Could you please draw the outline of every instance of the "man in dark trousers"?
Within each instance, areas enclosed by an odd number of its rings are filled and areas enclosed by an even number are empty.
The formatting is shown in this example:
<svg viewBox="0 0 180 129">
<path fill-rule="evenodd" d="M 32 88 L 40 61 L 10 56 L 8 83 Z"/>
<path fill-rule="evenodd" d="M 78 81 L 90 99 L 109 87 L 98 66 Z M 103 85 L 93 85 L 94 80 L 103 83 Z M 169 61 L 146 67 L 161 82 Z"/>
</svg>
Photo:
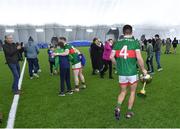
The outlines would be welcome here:
<svg viewBox="0 0 180 129">
<path fill-rule="evenodd" d="M 20 94 L 20 89 L 19 91 L 18 86 L 20 75 L 20 66 L 18 60 L 18 52 L 21 48 L 21 47 L 19 44 L 18 46 L 14 43 L 13 42 L 13 37 L 12 35 L 9 35 L 5 36 L 5 44 L 3 45 L 4 55 L 5 53 L 6 62 L 8 65 L 13 75 L 14 79 L 12 87 L 12 90 L 15 95 L 18 94 Z"/>
<path fill-rule="evenodd" d="M 157 65 L 158 72 L 162 71 L 164 69 L 161 67 L 160 60 L 161 54 L 161 50 L 162 40 L 161 40 L 159 35 L 157 33 L 155 36 L 155 40 L 156 42 L 154 48 L 155 54 Z"/>
<path fill-rule="evenodd" d="M 175 37 L 172 43 L 174 50 L 174 54 L 176 54 L 176 49 L 178 44 L 178 40 L 175 38 L 177 37 Z"/>
</svg>

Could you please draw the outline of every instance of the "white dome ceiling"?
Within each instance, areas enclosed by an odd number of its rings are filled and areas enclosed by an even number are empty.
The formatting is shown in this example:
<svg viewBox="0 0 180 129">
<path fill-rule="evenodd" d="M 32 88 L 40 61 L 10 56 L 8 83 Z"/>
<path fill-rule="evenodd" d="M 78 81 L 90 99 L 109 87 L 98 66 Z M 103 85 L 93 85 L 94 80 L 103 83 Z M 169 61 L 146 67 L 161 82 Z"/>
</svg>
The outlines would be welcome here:
<svg viewBox="0 0 180 129">
<path fill-rule="evenodd" d="M 180 21 L 179 10 L 180 0 L 0 0 L 0 24 L 6 25 L 25 24 L 30 24 L 39 25 L 43 24 L 56 23 L 66 25 L 86 25 L 105 24 L 109 25 L 114 24 L 124 24 L 143 25 L 141 24 L 152 25 L 167 26 L 176 25 L 180 25 Z"/>
</svg>

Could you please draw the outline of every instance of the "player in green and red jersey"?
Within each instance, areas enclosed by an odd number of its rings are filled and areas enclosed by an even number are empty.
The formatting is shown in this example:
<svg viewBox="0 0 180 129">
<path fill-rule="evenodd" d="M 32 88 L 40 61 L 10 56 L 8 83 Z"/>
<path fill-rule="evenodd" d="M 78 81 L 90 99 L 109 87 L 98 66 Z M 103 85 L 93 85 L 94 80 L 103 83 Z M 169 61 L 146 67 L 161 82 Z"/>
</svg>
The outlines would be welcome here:
<svg viewBox="0 0 180 129">
<path fill-rule="evenodd" d="M 132 33 L 133 28 L 129 25 L 125 25 L 123 28 L 123 30 L 124 38 L 120 40 L 114 45 L 113 50 L 111 54 L 111 59 L 113 63 L 117 65 L 117 69 L 119 77 L 119 83 L 121 87 L 121 92 L 118 97 L 117 107 L 116 107 L 115 111 L 115 115 L 116 119 L 120 120 L 120 114 L 121 106 L 127 93 L 127 87 L 129 86 L 131 91 L 128 106 L 128 111 L 126 115 L 127 118 L 131 118 L 134 114 L 132 110 L 135 98 L 136 90 L 138 80 L 137 65 L 136 67 L 137 61 L 143 73 L 146 75 L 147 73 L 146 69 L 144 67 L 144 63 L 143 59 L 141 55 L 140 47 L 139 46 L 139 42 L 133 38 Z M 116 60 L 115 58 L 116 56 Z"/>
<path fill-rule="evenodd" d="M 64 46 L 65 52 L 62 53 L 58 53 L 57 55 L 64 56 L 68 55 L 69 57 L 70 63 L 71 61 L 74 76 L 75 86 L 75 91 L 79 92 L 79 77 L 82 83 L 82 88 L 84 89 L 86 88 L 84 75 L 83 75 L 82 71 L 82 67 L 81 62 L 79 58 L 79 54 L 80 54 L 79 50 L 78 50 L 71 45 L 67 43 L 66 42 L 66 38 L 64 37 L 60 37 L 59 40 L 63 42 L 64 42 Z"/>
</svg>

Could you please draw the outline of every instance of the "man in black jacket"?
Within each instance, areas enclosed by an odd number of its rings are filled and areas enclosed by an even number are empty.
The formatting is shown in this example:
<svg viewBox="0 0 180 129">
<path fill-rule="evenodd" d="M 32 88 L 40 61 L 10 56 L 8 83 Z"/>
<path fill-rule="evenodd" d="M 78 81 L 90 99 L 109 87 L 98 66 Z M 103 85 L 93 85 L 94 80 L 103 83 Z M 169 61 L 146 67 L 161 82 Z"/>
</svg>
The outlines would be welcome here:
<svg viewBox="0 0 180 129">
<path fill-rule="evenodd" d="M 14 43 L 13 42 L 13 37 L 12 35 L 8 35 L 6 36 L 5 37 L 5 44 L 3 45 L 4 55 L 5 53 L 6 62 L 8 65 L 13 75 L 14 79 L 12 86 L 13 93 L 16 95 L 16 94 L 20 94 L 20 92 L 18 88 L 18 86 L 20 75 L 20 66 L 18 60 L 18 50 L 22 49 L 21 48 L 21 47 L 19 44 L 18 46 Z"/>
<path fill-rule="evenodd" d="M 174 54 L 176 54 L 176 49 L 178 44 L 178 40 L 175 38 L 177 37 L 175 37 L 172 43 L 174 50 Z"/>
<path fill-rule="evenodd" d="M 90 47 L 90 53 L 92 64 L 93 70 L 92 74 L 94 75 L 96 74 L 95 71 L 98 70 L 99 70 L 100 74 L 101 77 L 103 78 L 102 72 L 103 68 L 103 60 L 102 56 L 103 56 L 104 47 L 103 45 L 98 38 L 94 38 L 93 41 L 93 42 Z"/>
</svg>

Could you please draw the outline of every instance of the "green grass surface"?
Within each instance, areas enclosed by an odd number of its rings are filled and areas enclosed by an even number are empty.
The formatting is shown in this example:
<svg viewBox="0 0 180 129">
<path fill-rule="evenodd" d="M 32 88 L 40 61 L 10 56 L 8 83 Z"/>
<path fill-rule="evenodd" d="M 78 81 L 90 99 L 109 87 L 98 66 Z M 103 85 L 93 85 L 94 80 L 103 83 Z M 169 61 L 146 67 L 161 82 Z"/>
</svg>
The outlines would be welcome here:
<svg viewBox="0 0 180 129">
<path fill-rule="evenodd" d="M 42 73 L 40 73 L 40 79 L 30 80 L 28 74 L 28 66 L 26 69 L 22 86 L 24 94 L 20 97 L 15 124 L 15 127 L 19 128 L 38 127 L 87 127 L 110 127 L 114 128 L 125 127 L 165 127 L 180 127 L 180 98 L 179 100 L 180 86 L 179 78 L 180 70 L 180 48 L 177 55 L 162 55 L 162 60 L 161 60 L 164 71 L 155 74 L 153 77 L 153 82 L 147 86 L 147 98 L 144 99 L 137 97 L 134 107 L 135 116 L 132 119 L 128 120 L 124 118 L 127 107 L 127 97 L 122 107 L 122 118 L 119 122 L 114 119 L 114 107 L 115 107 L 119 90 L 117 75 L 114 75 L 115 79 L 113 80 L 109 80 L 106 73 L 105 79 L 100 79 L 99 76 L 91 76 L 91 64 L 89 59 L 88 48 L 80 48 L 82 52 L 86 55 L 87 60 L 87 64 L 84 70 L 84 74 L 87 82 L 87 89 L 83 90 L 79 93 L 75 93 L 72 95 L 68 95 L 65 97 L 58 97 L 59 87 L 59 76 L 50 76 L 49 71 L 48 56 L 47 58 L 46 50 L 42 50 L 39 57 Z M 4 63 L 3 53 L 0 53 L 0 99 L 0 110 L 3 111 L 4 117 L 3 123 L 0 127 L 5 127 L 12 100 L 11 85 L 11 74 L 8 68 Z M 140 90 L 143 84 L 139 84 L 138 90 Z M 74 88 L 73 78 L 72 76 L 72 85 Z"/>
</svg>

